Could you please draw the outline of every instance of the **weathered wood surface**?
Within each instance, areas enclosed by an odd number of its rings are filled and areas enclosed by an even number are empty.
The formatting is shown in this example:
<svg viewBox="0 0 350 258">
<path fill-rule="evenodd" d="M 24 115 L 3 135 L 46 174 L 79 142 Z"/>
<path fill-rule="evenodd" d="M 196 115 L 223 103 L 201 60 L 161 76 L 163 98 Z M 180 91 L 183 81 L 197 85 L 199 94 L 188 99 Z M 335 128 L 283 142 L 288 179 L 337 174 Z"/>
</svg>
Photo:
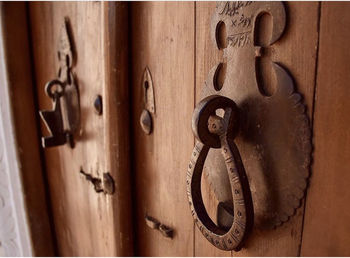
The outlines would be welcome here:
<svg viewBox="0 0 350 258">
<path fill-rule="evenodd" d="M 137 254 L 143 256 L 193 256 L 193 220 L 191 216 L 186 193 L 186 168 L 193 148 L 194 138 L 191 129 L 191 119 L 194 106 L 194 51 L 195 47 L 194 34 L 194 3 L 184 2 L 173 3 L 167 2 L 145 2 L 131 4 L 132 75 L 133 127 L 133 143 L 134 155 L 133 164 L 135 192 L 134 196 L 137 245 Z M 143 72 L 147 66 L 152 76 L 155 99 L 156 114 L 152 115 L 153 123 L 153 131 L 150 135 L 146 135 L 139 124 L 139 119 L 144 105 L 142 83 Z M 164 224 L 174 229 L 174 239 L 169 239 L 164 237 L 159 231 L 149 228 L 145 222 L 145 215 L 152 216 Z"/>
<path fill-rule="evenodd" d="M 59 255 L 80 256 L 102 256 L 131 255 L 132 244 L 130 204 L 128 154 L 128 120 L 125 114 L 128 109 L 127 64 L 127 35 L 122 35 L 127 27 L 126 4 L 119 4 L 94 2 L 84 3 L 75 2 L 47 3 L 29 3 L 34 66 L 39 109 L 51 109 L 51 100 L 44 94 L 44 86 L 47 81 L 56 78 L 59 65 L 57 59 L 57 46 L 61 27 L 65 17 L 69 17 L 76 61 L 73 66 L 73 72 L 76 76 L 80 94 L 81 122 L 81 130 L 76 139 L 76 146 L 72 150 L 68 145 L 45 149 L 45 160 Z M 109 172 L 115 180 L 116 192 L 113 196 L 95 192 L 93 187 L 80 172 L 80 168 L 96 177 L 102 177 L 103 173 Z M 98 94 L 103 96 L 103 115 L 99 116 L 94 112 L 93 101 Z M 42 133 L 47 135 L 46 129 L 42 125 Z"/>
<path fill-rule="evenodd" d="M 350 135 L 349 131 L 350 119 L 349 113 L 350 109 L 349 97 L 350 93 L 349 83 L 350 79 L 350 53 L 348 49 L 350 42 L 350 18 L 349 14 L 350 4 L 343 2 L 334 3 L 322 2 L 321 6 L 319 51 L 314 121 L 314 162 L 309 192 L 307 196 L 301 256 L 350 256 L 350 250 L 350 210 L 349 206 L 350 194 L 349 186 L 350 178 L 349 168 L 350 164 Z"/>
<path fill-rule="evenodd" d="M 281 256 L 316 255 L 349 255 L 349 210 L 346 205 L 350 197 L 347 188 L 348 176 L 346 172 L 349 150 L 346 144 L 349 137 L 347 133 L 348 117 L 346 112 L 349 108 L 346 101 L 348 76 L 347 33 L 350 22 L 348 15 L 349 4 L 340 3 L 292 2 L 285 3 L 288 18 L 285 32 L 281 39 L 267 49 L 267 55 L 262 59 L 264 87 L 273 93 L 274 77 L 268 65 L 271 60 L 280 63 L 291 73 L 298 91 L 303 95 L 309 116 L 314 118 L 314 165 L 304 215 L 304 204 L 290 221 L 274 230 L 254 230 L 244 249 L 238 253 L 221 251 L 210 244 L 194 226 L 187 200 L 185 183 L 186 171 L 194 141 L 190 123 L 195 103 L 199 102 L 200 91 L 210 69 L 222 60 L 222 53 L 216 49 L 211 39 L 210 23 L 216 4 L 211 2 L 189 3 L 163 3 L 155 2 L 130 4 L 130 64 L 127 60 L 127 37 L 118 37 L 119 33 L 127 34 L 125 13 L 112 12 L 113 4 L 87 3 L 30 3 L 30 12 L 35 75 L 40 109 L 51 108 L 51 103 L 44 93 L 44 84 L 56 76 L 58 66 L 56 52 L 59 30 L 65 16 L 70 17 L 77 56 L 77 62 L 73 69 L 77 77 L 81 94 L 82 130 L 74 150 L 66 146 L 44 151 L 59 252 L 63 255 L 127 255 L 132 248 L 131 223 L 135 224 L 135 254 L 147 256 Z M 138 123 L 143 106 L 142 76 L 146 66 L 150 69 L 154 85 L 156 114 L 152 116 L 154 126 L 151 135 L 145 135 Z M 113 197 L 95 193 L 91 185 L 79 173 L 80 167 L 96 176 L 109 171 L 115 179 L 117 192 Z M 169 239 L 147 226 L 144 219 L 145 215 L 154 217 L 164 224 L 174 229 L 174 239 Z M 132 112 L 132 146 L 128 146 L 128 81 L 123 66 L 130 67 Z M 217 202 L 205 179 L 203 181 L 204 201 L 211 216 L 215 220 Z M 129 180 L 128 147 L 132 149 L 133 177 L 133 219 L 130 213 L 131 202 Z M 96 94 L 101 94 L 105 102 L 103 117 L 98 117 L 93 111 L 93 101 Z M 261 24 L 261 35 L 266 35 L 270 28 L 268 19 Z M 317 49 L 319 43 L 318 69 L 316 75 Z M 318 25 L 319 17 L 321 19 L 319 36 Z M 315 94 L 316 77 L 317 90 Z"/>
<path fill-rule="evenodd" d="M 103 94 L 104 104 L 104 119 L 105 131 L 104 144 L 106 152 L 106 169 L 114 178 L 116 190 L 112 197 L 113 201 L 113 225 L 109 225 L 114 232 L 114 241 L 117 256 L 129 256 L 134 254 L 133 224 L 132 215 L 132 187 L 130 183 L 131 178 L 130 161 L 131 157 L 130 148 L 130 121 L 131 117 L 130 106 L 129 61 L 130 49 L 129 34 L 129 20 L 128 3 L 116 2 L 107 2 L 103 4 L 104 56 L 105 61 L 104 76 L 105 80 Z M 109 224 L 103 227 L 108 228 Z"/>
</svg>

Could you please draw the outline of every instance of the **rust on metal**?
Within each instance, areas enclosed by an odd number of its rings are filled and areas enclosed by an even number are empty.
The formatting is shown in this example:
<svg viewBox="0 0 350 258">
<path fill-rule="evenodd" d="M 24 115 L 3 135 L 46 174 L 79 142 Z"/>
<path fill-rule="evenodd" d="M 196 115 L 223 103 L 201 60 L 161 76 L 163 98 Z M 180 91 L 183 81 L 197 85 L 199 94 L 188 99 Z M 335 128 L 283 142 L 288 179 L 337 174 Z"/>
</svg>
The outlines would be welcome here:
<svg viewBox="0 0 350 258">
<path fill-rule="evenodd" d="M 192 129 L 198 141 L 193 151 L 187 174 L 187 190 L 191 212 L 196 224 L 204 236 L 215 246 L 223 250 L 240 250 L 245 240 L 252 229 L 254 216 L 253 208 L 250 190 L 245 171 L 238 149 L 233 141 L 236 136 L 239 128 L 239 111 L 235 103 L 231 99 L 221 96 L 213 95 L 205 98 L 197 104 L 193 114 L 192 123 Z M 201 191 L 201 182 L 204 165 L 208 152 L 210 148 L 220 149 L 222 157 L 226 166 L 226 173 L 229 181 L 234 213 L 233 223 L 226 229 L 217 226 L 210 218 L 203 203 Z M 224 116 L 222 117 L 215 115 L 218 109 L 224 109 Z"/>
<path fill-rule="evenodd" d="M 156 111 L 155 106 L 154 92 L 153 85 L 152 77 L 148 67 L 146 67 L 143 74 L 142 84 L 143 92 L 144 100 L 143 98 L 144 103 L 144 107 L 141 113 L 140 118 L 140 123 L 141 127 L 143 130 L 147 135 L 151 134 L 153 125 L 152 118 L 152 114 L 154 115 Z"/>
<path fill-rule="evenodd" d="M 92 184 L 96 193 L 102 193 L 112 195 L 115 191 L 115 185 L 113 177 L 107 172 L 108 173 L 103 173 L 103 179 L 98 178 L 100 177 L 95 177 L 88 173 L 84 172 L 84 171 L 81 167 L 80 171 L 80 175 L 81 173 L 85 178 L 88 181 Z"/>
<path fill-rule="evenodd" d="M 171 228 L 163 224 L 162 224 L 156 219 L 148 215 L 146 215 L 145 218 L 146 225 L 150 228 L 156 230 L 158 230 L 164 237 L 168 238 L 172 238 L 173 236 L 174 230 Z"/>
<path fill-rule="evenodd" d="M 172 229 L 165 225 L 161 224 L 160 223 L 159 230 L 164 237 L 168 238 L 172 238 L 173 236 L 173 229 Z"/>
<path fill-rule="evenodd" d="M 146 215 L 145 217 L 145 221 L 147 226 L 152 229 L 157 229 L 159 228 L 160 222 L 154 218 L 150 216 Z"/>
<path fill-rule="evenodd" d="M 155 108 L 154 91 L 152 77 L 150 71 L 148 67 L 146 67 L 144 71 L 142 83 L 143 90 L 144 94 L 144 98 L 145 108 L 146 109 L 153 114 L 155 114 L 156 110 Z"/>
<path fill-rule="evenodd" d="M 300 205 L 306 190 L 312 149 L 310 124 L 301 95 L 297 93 L 291 76 L 283 66 L 271 61 L 271 65 L 276 77 L 276 91 L 268 97 L 263 90 L 256 66 L 267 51 L 282 35 L 286 24 L 286 17 L 285 8 L 282 2 L 218 2 L 211 24 L 211 36 L 216 46 L 223 51 L 223 61 L 211 69 L 202 89 L 201 100 L 211 96 L 223 96 L 235 102 L 239 111 L 239 126 L 235 140 L 228 139 L 228 143 L 237 146 L 241 155 L 248 181 L 252 199 L 254 214 L 254 227 L 264 230 L 268 230 L 285 222 L 292 216 Z M 225 250 L 238 250 L 220 241 L 219 235 L 224 233 L 234 224 L 236 208 L 232 194 L 232 188 L 229 171 L 223 154 L 215 135 L 206 131 L 208 138 L 205 143 L 197 142 L 191 158 L 188 181 L 196 172 L 198 177 L 200 173 L 194 165 L 202 167 L 211 187 L 219 203 L 217 215 L 218 228 L 213 222 L 210 227 L 215 230 L 223 230 L 216 232 L 198 223 L 198 216 L 194 214 L 193 201 L 201 196 L 199 192 L 191 192 L 193 199 L 189 200 L 196 223 L 206 238 L 214 245 Z M 272 20 L 272 28 L 267 45 L 260 44 L 256 38 L 259 25 L 258 19 L 263 13 L 268 13 Z M 195 128 L 196 139 L 202 139 L 198 132 L 207 128 L 204 123 Z M 224 63 L 226 70 L 222 79 L 219 75 Z M 226 35 L 222 36 L 220 30 L 224 25 L 226 29 Z M 196 119 L 201 116 L 197 114 L 192 121 L 196 125 Z M 201 207 L 200 213 L 206 213 L 205 208 Z M 186 183 L 192 185 L 193 180 Z M 216 110 L 217 115 L 222 111 Z M 219 118 L 213 116 L 214 121 Z"/>
<path fill-rule="evenodd" d="M 149 111 L 145 109 L 143 109 L 141 114 L 140 117 L 140 123 L 141 127 L 146 134 L 149 135 L 151 133 L 152 129 L 152 119 L 151 115 Z"/>
<path fill-rule="evenodd" d="M 53 101 L 53 110 L 47 110 L 39 111 L 41 117 L 52 136 L 42 137 L 42 145 L 44 148 L 62 145 L 68 142 L 73 149 L 74 145 L 73 136 L 78 129 L 80 124 L 80 110 L 78 88 L 75 82 L 74 76 L 71 70 L 73 63 L 73 56 L 71 42 L 69 35 L 69 20 L 66 18 L 61 30 L 58 47 L 58 60 L 60 65 L 58 73 L 58 78 L 47 83 L 45 89 L 46 93 Z"/>
</svg>

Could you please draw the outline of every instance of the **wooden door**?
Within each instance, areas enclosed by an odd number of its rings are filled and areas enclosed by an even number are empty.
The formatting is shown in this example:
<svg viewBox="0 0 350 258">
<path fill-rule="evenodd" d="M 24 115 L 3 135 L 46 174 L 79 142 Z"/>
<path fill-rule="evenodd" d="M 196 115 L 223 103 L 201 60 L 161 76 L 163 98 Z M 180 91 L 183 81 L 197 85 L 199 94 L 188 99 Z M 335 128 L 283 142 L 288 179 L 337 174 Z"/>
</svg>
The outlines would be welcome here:
<svg viewBox="0 0 350 258">
<path fill-rule="evenodd" d="M 306 199 L 293 217 L 286 223 L 272 230 L 264 230 L 254 229 L 244 248 L 238 253 L 219 250 L 206 240 L 193 222 L 187 202 L 185 186 L 186 167 L 189 161 L 194 143 L 194 138 L 191 132 L 191 112 L 200 99 L 200 93 L 210 69 L 223 60 L 222 51 L 218 50 L 211 40 L 211 18 L 215 10 L 216 2 L 178 3 L 153 3 L 133 3 L 130 8 L 131 22 L 132 83 L 133 147 L 133 181 L 136 188 L 134 193 L 136 220 L 136 254 L 143 255 L 243 256 L 288 256 L 311 255 L 349 255 L 350 249 L 346 243 L 349 242 L 349 209 L 344 204 L 349 201 L 348 180 L 345 164 L 349 164 L 347 153 L 348 134 L 345 128 L 348 124 L 348 112 L 345 70 L 348 70 L 346 50 L 347 42 L 347 30 L 350 24 L 345 14 L 348 10 L 349 3 L 290 2 L 285 3 L 287 18 L 286 30 L 280 40 L 270 47 L 267 59 L 282 64 L 292 74 L 297 91 L 302 94 L 313 131 L 314 163 L 311 169 L 312 176 L 309 180 L 309 191 Z M 149 135 L 144 133 L 139 123 L 141 111 L 144 107 L 142 77 L 146 66 L 151 71 L 155 98 L 156 114 L 152 114 L 153 132 Z M 145 216 L 151 216 L 174 230 L 174 239 L 165 238 L 159 231 L 150 228 L 145 221 Z M 217 201 L 204 177 L 202 190 L 207 208 L 211 216 L 215 217 Z M 273 84 L 273 77 L 264 76 L 265 85 Z M 262 25 L 262 36 L 269 31 L 268 22 Z"/>
<path fill-rule="evenodd" d="M 134 133 L 133 145 L 134 153 L 133 184 L 135 188 L 134 197 L 137 226 L 136 231 L 137 245 L 136 249 L 138 254 L 148 256 L 156 255 L 165 256 L 193 256 L 194 244 L 194 234 L 191 214 L 188 211 L 188 204 L 186 195 L 184 167 L 187 168 L 188 156 L 193 146 L 194 139 L 191 131 L 188 127 L 194 105 L 195 82 L 194 69 L 195 46 L 194 9 L 194 3 L 188 2 L 169 3 L 163 2 L 149 2 L 131 4 L 132 52 L 133 65 L 132 70 L 133 127 Z M 146 67 L 148 67 L 152 77 L 155 99 L 155 113 L 153 117 L 153 132 L 147 136 L 141 129 L 139 123 L 140 113 L 144 105 L 142 78 Z M 165 238 L 161 233 L 151 229 L 145 224 L 145 216 L 151 216 L 163 224 L 174 229 L 174 239 Z"/>
<path fill-rule="evenodd" d="M 38 104 L 38 109 L 52 109 L 52 100 L 46 96 L 44 87 L 47 82 L 56 78 L 59 66 L 57 55 L 59 38 L 66 19 L 68 20 L 74 60 L 72 69 L 79 87 L 81 119 L 80 130 L 74 137 L 76 147 L 70 148 L 68 144 L 61 146 L 44 149 L 45 166 L 50 198 L 58 255 L 71 256 L 123 256 L 132 254 L 132 225 L 130 204 L 131 200 L 129 178 L 129 118 L 128 114 L 129 104 L 127 61 L 128 50 L 127 19 L 127 3 L 75 2 L 51 2 L 29 3 L 29 13 L 33 64 Z M 81 171 L 95 178 L 102 178 L 103 173 L 109 173 L 115 183 L 115 192 L 111 194 L 98 193 Z M 94 102 L 99 94 L 102 99 L 102 115 L 95 113 Z M 49 135 L 42 122 L 42 135 Z"/>
<path fill-rule="evenodd" d="M 303 233 L 303 240 L 301 248 L 301 256 L 349 256 L 350 226 L 349 220 L 350 214 L 350 209 L 348 205 L 350 198 L 349 181 L 350 183 L 349 164 L 350 140 L 348 127 L 350 122 L 349 117 L 350 106 L 348 99 L 350 95 L 348 84 L 349 78 L 349 53 L 346 47 L 349 43 L 350 18 L 347 14 L 350 9 L 350 3 L 330 3 L 322 2 L 319 7 L 320 23 L 317 73 L 314 100 L 314 161 L 305 211 Z"/>
<path fill-rule="evenodd" d="M 349 3 L 284 2 L 288 22 L 283 36 L 266 51 L 265 60 L 277 62 L 287 68 L 293 78 L 296 89 L 303 97 L 313 134 L 313 160 L 307 194 L 293 216 L 285 223 L 273 229 L 254 229 L 240 252 L 219 250 L 206 240 L 195 225 L 189 208 L 186 190 L 186 171 L 195 142 L 191 127 L 192 114 L 209 71 L 224 59 L 222 50 L 218 50 L 211 39 L 211 19 L 216 7 L 216 2 L 137 2 L 127 3 L 73 2 L 43 3 L 28 3 L 30 43 L 38 109 L 50 109 L 52 103 L 44 92 L 45 82 L 56 78 L 58 69 L 57 44 L 65 17 L 69 19 L 75 59 L 73 69 L 79 86 L 81 117 L 81 131 L 75 136 L 76 146 L 72 149 L 68 145 L 44 149 L 43 154 L 57 253 L 61 255 L 84 255 L 197 256 L 279 256 L 350 255 L 349 210 L 350 191 L 347 186 L 349 179 L 349 112 L 347 83 L 349 66 L 348 54 L 350 20 L 347 14 L 350 8 Z M 114 179 L 115 191 L 112 195 L 96 192 L 92 184 L 86 179 L 81 170 L 98 179 L 107 171 Z M 145 132 L 140 125 L 140 116 L 149 100 L 144 89 L 152 83 L 155 109 L 147 111 L 152 124 L 150 133 Z M 218 201 L 204 177 L 202 189 L 205 205 L 211 217 L 215 218 Z M 152 227 L 151 217 L 172 232 L 171 237 Z M 267 34 L 271 28 L 271 16 L 261 23 L 261 35 Z M 94 101 L 99 94 L 102 99 L 102 115 L 95 114 Z M 274 79 L 267 68 L 262 82 L 266 85 L 274 85 Z M 45 127 L 41 123 L 41 135 L 48 135 Z M 149 81 L 145 84 L 145 72 Z"/>
</svg>

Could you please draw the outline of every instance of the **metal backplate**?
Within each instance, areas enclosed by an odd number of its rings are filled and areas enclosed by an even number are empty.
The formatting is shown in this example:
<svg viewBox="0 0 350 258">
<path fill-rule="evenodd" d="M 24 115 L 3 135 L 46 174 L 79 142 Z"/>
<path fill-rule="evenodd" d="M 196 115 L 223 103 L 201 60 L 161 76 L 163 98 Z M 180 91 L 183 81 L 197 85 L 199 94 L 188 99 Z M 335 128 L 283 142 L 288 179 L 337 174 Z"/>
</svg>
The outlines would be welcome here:
<svg viewBox="0 0 350 258">
<path fill-rule="evenodd" d="M 264 47 L 257 45 L 255 36 L 258 25 L 257 20 L 263 13 L 268 13 L 272 19 L 272 29 L 269 42 L 266 47 L 273 44 L 282 36 L 286 22 L 285 6 L 280 2 L 219 2 L 212 20 L 211 32 L 214 43 L 220 48 L 220 26 L 225 25 L 227 45 L 223 47 L 224 53 L 224 62 L 211 69 L 202 91 L 201 99 L 214 94 L 225 96 L 236 102 L 241 112 L 241 126 L 239 134 L 235 141 L 241 154 L 248 177 L 254 205 L 254 219 L 256 227 L 262 228 L 278 226 L 289 219 L 300 205 L 306 189 L 312 148 L 310 127 L 301 96 L 295 90 L 292 78 L 281 65 L 271 62 L 276 78 L 276 90 L 271 96 L 267 96 L 261 89 L 261 85 L 257 79 L 256 65 Z M 232 203 L 232 196 L 226 170 L 225 163 L 219 150 L 210 149 L 205 165 L 205 172 L 219 202 L 224 203 Z M 226 70 L 221 88 L 218 81 L 218 75 L 225 63 Z"/>
<path fill-rule="evenodd" d="M 72 34 L 69 19 L 65 17 L 65 21 L 62 25 L 58 45 L 58 57 L 60 64 L 58 75 L 59 79 L 64 82 L 67 82 L 65 88 L 65 93 L 63 97 L 63 103 L 62 105 L 66 112 L 62 112 L 64 116 L 63 118 L 65 129 L 72 133 L 77 132 L 80 128 L 80 107 L 79 92 L 75 77 L 71 70 L 75 63 L 73 50 L 72 43 Z"/>
</svg>

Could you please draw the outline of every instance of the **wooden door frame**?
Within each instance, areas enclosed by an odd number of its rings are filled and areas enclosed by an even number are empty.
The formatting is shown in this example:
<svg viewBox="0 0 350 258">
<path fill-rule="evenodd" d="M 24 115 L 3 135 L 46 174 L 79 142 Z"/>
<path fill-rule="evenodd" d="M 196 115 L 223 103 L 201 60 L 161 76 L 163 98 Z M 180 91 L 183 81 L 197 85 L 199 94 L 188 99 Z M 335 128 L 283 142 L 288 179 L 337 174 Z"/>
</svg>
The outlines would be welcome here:
<svg viewBox="0 0 350 258">
<path fill-rule="evenodd" d="M 2 17 L 0 20 L 0 86 L 0 180 L 2 184 L 0 188 L 0 224 L 3 225 L 0 229 L 0 256 L 29 256 L 33 255 L 33 250 L 29 230 L 29 226 L 27 218 L 27 213 L 24 198 L 23 185 L 20 179 L 21 175 L 19 158 L 16 143 L 15 127 L 13 119 L 13 114 L 11 106 L 10 91 L 11 84 L 9 72 L 10 68 L 7 61 L 6 56 L 7 52 L 6 45 L 8 38 L 6 34 L 6 27 L 8 24 L 4 15 L 6 7 L 1 2 L 0 7 Z"/>
<path fill-rule="evenodd" d="M 28 214 L 25 205 L 23 187 L 20 177 L 20 165 L 18 157 L 13 120 L 11 119 L 12 113 L 10 100 L 9 83 L 6 66 L 6 61 L 4 57 L 4 44 L 3 23 L 0 19 L 0 31 L 1 35 L 0 42 L 0 127 L 0 180 L 1 184 L 0 189 L 0 223 L 3 227 L 0 227 L 0 256 L 33 256 L 33 250 L 29 230 L 29 226 L 27 218 Z M 0 8 L 3 8 L 1 3 Z"/>
<path fill-rule="evenodd" d="M 0 110 L 0 182 L 4 182 L 5 189 L 0 187 L 0 221 L 6 226 L 0 228 L 0 254 L 7 256 L 54 256 L 54 238 L 49 217 L 49 208 L 41 157 L 40 140 L 38 126 L 38 113 L 35 105 L 34 88 L 30 51 L 29 31 L 27 11 L 27 3 L 22 2 L 8 3 L 0 3 L 0 11 L 1 15 L 0 24 Z"/>
</svg>

